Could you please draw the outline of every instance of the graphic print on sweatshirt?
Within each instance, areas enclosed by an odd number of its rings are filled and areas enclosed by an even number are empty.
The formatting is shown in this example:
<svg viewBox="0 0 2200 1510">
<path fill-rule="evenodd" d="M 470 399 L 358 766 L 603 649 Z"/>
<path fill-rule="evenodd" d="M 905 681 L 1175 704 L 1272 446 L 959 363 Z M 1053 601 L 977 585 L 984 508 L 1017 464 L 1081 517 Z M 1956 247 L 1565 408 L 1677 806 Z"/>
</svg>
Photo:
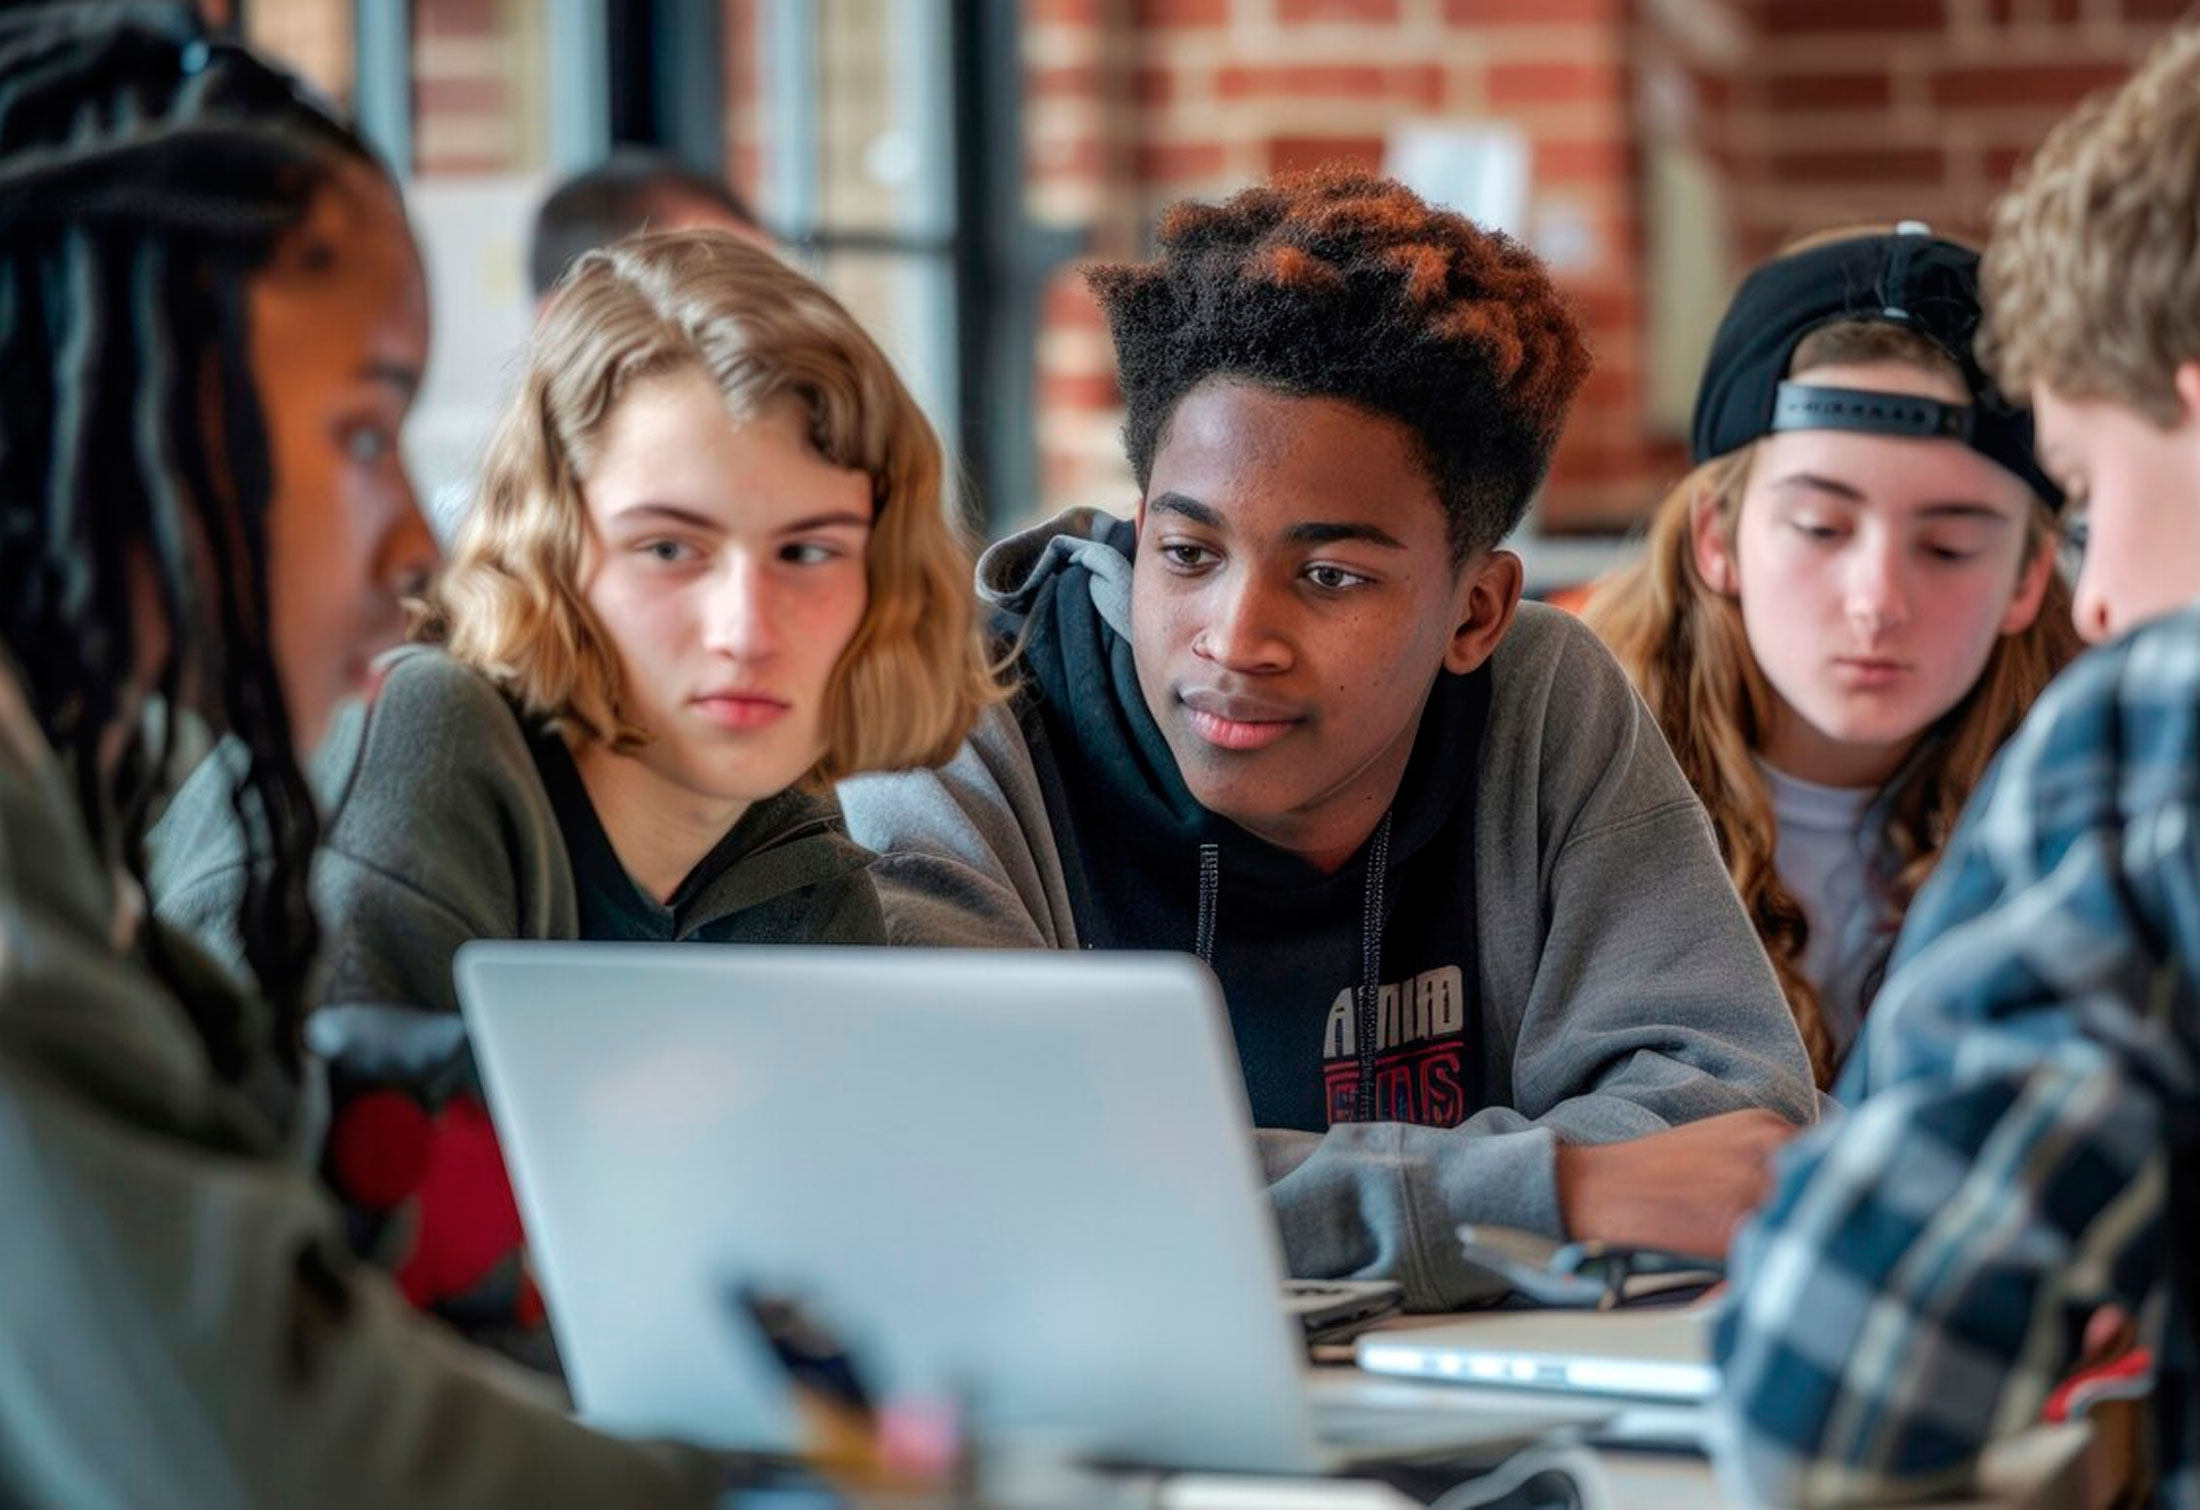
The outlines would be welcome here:
<svg viewBox="0 0 2200 1510">
<path fill-rule="evenodd" d="M 1402 982 L 1382 984 L 1379 991 L 1374 1097 L 1374 1119 L 1443 1127 L 1456 1126 L 1468 1116 L 1465 1056 L 1467 1001 L 1463 971 L 1455 964 L 1424 971 Z M 1324 1035 L 1323 1078 L 1328 1120 L 1331 1125 L 1354 1121 L 1360 1074 L 1357 1007 L 1354 989 L 1346 986 L 1332 1002 Z"/>
</svg>

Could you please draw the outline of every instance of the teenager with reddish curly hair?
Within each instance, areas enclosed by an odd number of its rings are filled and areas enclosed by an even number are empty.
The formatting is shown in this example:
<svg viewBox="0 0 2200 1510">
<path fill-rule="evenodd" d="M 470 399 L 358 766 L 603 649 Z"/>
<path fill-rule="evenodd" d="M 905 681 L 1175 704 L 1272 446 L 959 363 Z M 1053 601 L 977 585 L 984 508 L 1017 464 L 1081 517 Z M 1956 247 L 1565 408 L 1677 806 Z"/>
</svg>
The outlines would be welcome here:
<svg viewBox="0 0 2200 1510">
<path fill-rule="evenodd" d="M 1462 1262 L 1451 1229 L 1464 1220 L 1714 1253 L 1766 1187 L 1766 1156 L 1815 1106 L 1809 1065 L 1768 963 L 1726 877 L 1705 815 L 1623 673 L 1594 637 L 1564 614 L 1521 602 L 1522 565 L 1498 544 L 1523 518 L 1590 360 L 1576 320 L 1531 253 L 1382 179 L 1335 168 L 1169 212 L 1157 260 L 1089 275 L 1111 323 L 1128 414 L 1125 436 L 1140 495 L 1133 520 L 1076 510 L 988 552 L 979 585 L 1018 644 L 1024 688 L 943 771 L 867 777 L 842 784 L 851 835 L 883 855 L 874 872 L 896 943 L 1196 950 L 1220 976 L 1292 1272 L 1396 1277 L 1421 1308 L 1489 1294 L 1489 1280 Z"/>
</svg>

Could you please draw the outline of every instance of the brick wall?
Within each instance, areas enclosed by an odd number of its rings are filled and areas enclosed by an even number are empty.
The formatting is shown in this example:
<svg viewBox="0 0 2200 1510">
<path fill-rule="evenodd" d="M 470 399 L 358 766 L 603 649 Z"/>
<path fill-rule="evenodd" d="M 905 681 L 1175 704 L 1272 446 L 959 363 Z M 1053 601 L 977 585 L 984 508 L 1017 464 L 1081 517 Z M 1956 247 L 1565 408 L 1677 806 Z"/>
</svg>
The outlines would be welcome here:
<svg viewBox="0 0 2200 1510">
<path fill-rule="evenodd" d="M 1950 233 L 1979 236 L 1994 196 L 2055 121 L 2089 91 L 2116 83 L 2148 45 L 2186 8 L 2182 0 L 1757 0 L 1757 31 L 1743 105 L 1762 151 L 1757 173 L 1740 194 L 1743 244 L 1760 256 L 1797 233 L 1850 221 L 1921 217 Z"/>
<path fill-rule="evenodd" d="M 1639 423 L 1642 351 L 1625 0 L 1034 0 L 1024 11 L 1035 214 L 1091 225 L 1099 256 L 1143 256 L 1148 228 L 1163 205 L 1184 195 L 1216 196 L 1275 172 L 1343 159 L 1379 167 L 1390 127 L 1408 116 L 1501 117 L 1519 124 L 1531 142 L 1535 191 L 1526 229 L 1532 240 L 1561 250 L 1561 278 L 1595 329 L 1600 361 L 1571 426 L 1549 493 L 1555 518 L 1602 517 L 1632 505 L 1646 461 Z M 1119 418 L 1104 330 L 1073 272 L 1051 289 L 1040 355 L 1040 436 L 1046 509 L 1075 502 L 1125 508 L 1136 498 L 1115 439 Z"/>
<path fill-rule="evenodd" d="M 1144 256 L 1154 215 L 1175 197 L 1223 194 L 1274 171 L 1339 157 L 1376 164 L 1388 129 L 1404 116 L 1504 117 L 1532 139 L 1536 189 L 1527 228 L 1585 314 L 1600 360 L 1560 449 L 1539 519 L 1547 530 L 1611 527 L 1637 516 L 1685 465 L 1680 425 L 1709 323 L 1740 270 L 1797 234 L 1845 223 L 1921 217 L 1952 233 L 1979 235 L 1990 199 L 2051 124 L 2087 91 L 2114 81 L 2184 8 L 2184 0 L 1022 0 L 1028 211 L 1040 221 L 1083 229 L 1097 257 Z M 1077 502 L 1124 508 L 1136 497 L 1116 441 L 1120 417 L 1105 329 L 1072 268 L 1048 287 L 1040 343 L 1037 435 L 1044 496 L 1003 513 L 1027 517 Z M 737 183 L 754 190 L 761 166 L 753 0 L 727 0 L 729 156 Z M 1717 225 L 1697 226 L 1671 186 L 1676 163 L 1686 187 L 1717 200 Z M 494 0 L 422 0 L 422 7 L 490 7 Z"/>
<path fill-rule="evenodd" d="M 496 173 L 538 170 L 547 162 L 546 68 L 542 12 L 535 0 L 412 0 L 415 168 L 422 174 Z"/>
<path fill-rule="evenodd" d="M 2087 91 L 2116 80 L 2183 7 L 2179 0 L 1030 0 L 1025 11 L 1033 193 L 1037 212 L 1092 226 L 1100 255 L 1139 255 L 1154 212 L 1179 195 L 1217 195 L 1271 172 L 1339 157 L 1376 164 L 1391 124 L 1411 115 L 1498 116 L 1518 123 L 1534 142 L 1535 198 L 1527 228 L 1587 317 L 1599 360 L 1562 443 L 1538 517 L 1546 530 L 1611 528 L 1637 516 L 1686 463 L 1673 408 L 1685 409 L 1691 357 L 1740 269 L 1796 234 L 1832 225 L 1920 216 L 1953 233 L 1978 234 L 1993 194 L 2054 121 Z M 1104 331 L 1073 276 L 1051 290 L 1040 356 L 1043 509 L 1084 501 L 1122 508 L 1135 494 L 1115 449 L 1116 411 Z M 1650 157 L 1660 146 L 1679 149 L 1724 204 L 1726 232 L 1702 241 L 1700 312 L 1684 329 L 1651 300 L 1653 220 L 1677 212 Z"/>
</svg>

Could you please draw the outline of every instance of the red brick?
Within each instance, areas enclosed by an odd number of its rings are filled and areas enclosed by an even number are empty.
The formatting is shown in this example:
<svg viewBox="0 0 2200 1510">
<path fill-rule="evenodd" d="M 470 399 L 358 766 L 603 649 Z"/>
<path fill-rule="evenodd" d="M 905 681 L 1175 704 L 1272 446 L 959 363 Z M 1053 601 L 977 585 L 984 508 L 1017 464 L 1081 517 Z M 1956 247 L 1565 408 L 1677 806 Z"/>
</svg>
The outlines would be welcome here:
<svg viewBox="0 0 2200 1510">
<path fill-rule="evenodd" d="M 1025 95 L 1033 99 L 1062 98 L 1084 99 L 1096 97 L 1102 91 L 1102 73 L 1097 66 L 1086 64 L 1026 70 L 1025 78 Z"/>
<path fill-rule="evenodd" d="M 728 157 L 731 180 L 751 202 L 755 201 L 764 172 L 764 156 L 761 148 L 754 143 L 736 142 L 729 144 Z"/>
<path fill-rule="evenodd" d="M 1702 68 L 1691 68 L 1688 74 L 1697 100 L 1704 110 L 1715 115 L 1724 113 L 1732 107 L 1736 90 L 1733 78 L 1725 73 Z"/>
<path fill-rule="evenodd" d="M 1805 230 L 1823 230 L 1823 226 L 1800 227 L 1759 223 L 1750 225 L 1738 238 L 1737 252 L 1740 266 L 1753 266 L 1774 257 L 1790 241 Z"/>
<path fill-rule="evenodd" d="M 1049 281 L 1043 296 L 1042 322 L 1049 330 L 1066 328 L 1105 329 L 1105 320 L 1097 302 L 1085 286 L 1080 275 L 1074 271 Z"/>
<path fill-rule="evenodd" d="M 1028 166 L 1034 174 L 1057 180 L 1066 179 L 1089 181 L 1105 176 L 1109 166 L 1107 144 L 1090 137 L 1033 137 L 1027 141 L 1026 158 Z"/>
<path fill-rule="evenodd" d="M 1102 0 L 1023 0 L 1023 19 L 1027 24 L 1048 23 L 1075 26 L 1099 26 L 1103 21 Z"/>
<path fill-rule="evenodd" d="M 1668 436 L 1664 437 L 1645 437 L 1641 456 L 1650 475 L 1676 483 L 1690 468 L 1690 457 L 1688 443 L 1682 437 Z"/>
<path fill-rule="evenodd" d="M 1134 173 L 1140 182 L 1157 183 L 1218 177 L 1227 167 L 1227 153 L 1222 144 L 1208 141 L 1193 142 L 1148 142 L 1139 144 L 1134 157 Z"/>
<path fill-rule="evenodd" d="M 1892 80 L 1886 72 L 1871 73 L 1811 73 L 1773 76 L 1768 82 L 1768 91 L 1779 108 L 1804 110 L 1827 109 L 1886 109 L 1892 102 Z"/>
<path fill-rule="evenodd" d="M 1494 108 L 1556 104 L 1615 103 L 1624 98 L 1627 80 L 1619 67 L 1577 63 L 1517 63 L 1493 65 L 1488 72 L 1485 85 L 1487 101 Z"/>
<path fill-rule="evenodd" d="M 1992 184 L 1998 187 L 2009 182 L 2032 155 L 2034 148 L 1990 147 L 1983 153 L 1982 165 L 1983 175 Z"/>
<path fill-rule="evenodd" d="M 1624 0 L 1445 0 L 1443 14 L 1445 22 L 1462 27 L 1513 24 L 1553 25 L 1586 22 L 1615 24 L 1625 20 Z"/>
<path fill-rule="evenodd" d="M 1633 151 L 1627 142 L 1617 139 L 1547 140 L 1533 142 L 1535 176 L 1538 183 L 1606 183 L 1622 181 L 1631 177 L 1635 167 Z"/>
<path fill-rule="evenodd" d="M 2072 64 L 1981 66 L 1947 69 L 1936 74 L 1930 83 L 1933 102 L 1941 107 L 1983 107 L 2025 105 L 2071 106 L 2095 90 L 2120 83 L 2129 71 L 2120 64 Z"/>
<path fill-rule="evenodd" d="M 1290 98 L 1340 98 L 1408 103 L 1432 108 L 1440 96 L 1442 81 L 1441 69 L 1432 64 L 1413 67 L 1381 67 L 1366 65 L 1225 66 L 1215 73 L 1216 96 L 1226 101 L 1262 96 Z"/>
<path fill-rule="evenodd" d="M 1177 95 L 1177 81 L 1175 71 L 1165 67 L 1144 67 L 1137 70 L 1133 77 L 1133 94 L 1140 104 L 1154 106 L 1166 104 Z"/>
<path fill-rule="evenodd" d="M 1222 25 L 1229 20 L 1230 0 L 1133 0 L 1133 24 L 1144 27 L 1173 27 L 1182 28 Z"/>
<path fill-rule="evenodd" d="M 1349 138 L 1277 137 L 1269 143 L 1269 172 L 1275 173 L 1311 170 L 1331 161 L 1346 160 L 1371 169 L 1380 165 L 1384 149 L 1383 139 L 1372 137 Z"/>
<path fill-rule="evenodd" d="M 1636 420 L 1632 412 L 1616 412 L 1577 404 L 1568 431 L 1554 454 L 1548 483 L 1562 486 L 1632 480 L 1644 474 L 1644 460 L 1637 447 L 1606 444 L 1602 437 L 1624 435 Z"/>
<path fill-rule="evenodd" d="M 1592 341 L 1604 334 L 1635 330 L 1642 319 L 1642 305 L 1633 290 L 1606 287 L 1575 291 L 1568 295 L 1577 315 L 1590 334 Z"/>
<path fill-rule="evenodd" d="M 1536 518 L 1539 529 L 1554 535 L 1572 534 L 1606 536 L 1625 533 L 1642 519 L 1657 497 L 1657 474 L 1646 471 L 1618 482 L 1598 485 L 1584 489 L 1548 489 L 1538 496 Z"/>
<path fill-rule="evenodd" d="M 505 158 L 487 154 L 456 152 L 422 157 L 417 164 L 417 172 L 423 175 L 464 175 L 511 172 L 516 165 Z"/>
<path fill-rule="evenodd" d="M 1771 168 L 1776 179 L 1803 184 L 1871 184 L 1894 183 L 1910 185 L 1942 182 L 1945 164 L 1939 148 L 1907 148 L 1876 150 L 1837 148 L 1824 151 L 1788 151 L 1775 154 Z"/>
<path fill-rule="evenodd" d="M 1335 22 L 1395 23 L 1399 18 L 1399 0 L 1278 0 L 1277 18 L 1285 24 Z"/>
<path fill-rule="evenodd" d="M 1637 373 L 1630 368 L 1608 363 L 1599 363 L 1585 379 L 1576 399 L 1575 410 L 1600 409 L 1610 411 L 1631 411 L 1641 400 L 1641 386 Z M 1593 345 L 1598 333 L 1591 329 L 1590 336 Z"/>
<path fill-rule="evenodd" d="M 1057 412 L 1062 410 L 1107 411 L 1119 406 L 1121 399 L 1114 376 L 1108 373 L 1041 373 L 1038 383 L 1038 401 L 1041 412 Z"/>
<path fill-rule="evenodd" d="M 418 0 L 413 9 L 413 30 L 420 38 L 500 36 L 504 30 L 499 0 Z"/>
<path fill-rule="evenodd" d="M 2005 26 L 2030 24 L 2037 10 L 2024 4 L 2024 0 L 1988 0 L 1987 19 L 1990 25 Z M 2082 19 L 2083 0 L 2047 0 L 2044 19 L 2050 24 L 2071 25 Z"/>
<path fill-rule="evenodd" d="M 1907 33 L 1940 32 L 1946 27 L 1945 0 L 1770 0 L 1757 9 L 1764 34 L 1777 37 L 1823 33 L 1860 33 L 1883 32 Z"/>
<path fill-rule="evenodd" d="M 415 81 L 414 107 L 419 114 L 468 115 L 491 115 L 501 119 L 509 109 L 509 98 L 505 80 L 494 76 L 432 78 Z"/>
</svg>

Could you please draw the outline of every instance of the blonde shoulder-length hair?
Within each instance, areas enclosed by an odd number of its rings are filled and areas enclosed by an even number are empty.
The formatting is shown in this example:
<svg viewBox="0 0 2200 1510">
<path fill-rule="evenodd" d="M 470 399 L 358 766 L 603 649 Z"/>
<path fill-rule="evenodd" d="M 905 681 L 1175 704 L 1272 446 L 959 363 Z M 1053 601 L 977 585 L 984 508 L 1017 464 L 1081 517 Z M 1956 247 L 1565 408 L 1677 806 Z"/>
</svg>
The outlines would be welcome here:
<svg viewBox="0 0 2200 1510">
<path fill-rule="evenodd" d="M 931 427 L 879 348 L 831 294 L 754 244 L 720 231 L 690 230 L 636 236 L 578 259 L 545 310 L 528 349 L 523 379 L 489 442 L 479 486 L 416 631 L 491 678 L 529 713 L 557 721 L 568 737 L 631 752 L 651 737 L 626 716 L 616 652 L 584 596 L 592 539 L 582 490 L 622 397 L 639 381 L 686 370 L 706 374 L 739 419 L 790 398 L 803 405 L 818 455 L 871 477 L 874 517 L 866 552 L 867 606 L 827 685 L 824 754 L 803 783 L 814 790 L 852 773 L 940 764 L 952 756 L 985 706 L 1002 696 L 977 619 L 969 551 L 943 510 L 941 450 Z"/>
<path fill-rule="evenodd" d="M 1787 996 L 1821 1087 L 1829 1087 L 1839 1067 L 1817 993 L 1800 969 L 1808 931 L 1803 911 L 1775 873 L 1777 828 L 1769 789 L 1754 758 L 1774 718 L 1775 694 L 1751 651 L 1738 600 L 1709 586 L 1698 568 L 1692 533 L 1697 509 L 1706 509 L 1731 553 L 1755 445 L 1715 458 L 1694 470 L 1658 505 L 1640 557 L 1597 587 L 1582 615 L 1621 661 L 1662 728 L 1684 772 L 1709 811 L 1727 867 Z M 1883 816 L 1876 880 L 1887 941 L 1934 866 L 1972 789 L 2046 684 L 2081 648 L 2072 620 L 2070 589 L 2054 569 L 2032 625 L 1998 639 L 1976 684 L 1923 737 L 1871 810 Z M 1892 360 L 1953 377 L 1954 364 L 1924 337 L 1890 324 L 1855 321 L 1826 326 L 1799 344 L 1790 372 L 1834 364 Z M 2025 566 L 2059 546 L 2059 527 L 2045 500 L 2035 497 L 2027 528 Z"/>
</svg>

